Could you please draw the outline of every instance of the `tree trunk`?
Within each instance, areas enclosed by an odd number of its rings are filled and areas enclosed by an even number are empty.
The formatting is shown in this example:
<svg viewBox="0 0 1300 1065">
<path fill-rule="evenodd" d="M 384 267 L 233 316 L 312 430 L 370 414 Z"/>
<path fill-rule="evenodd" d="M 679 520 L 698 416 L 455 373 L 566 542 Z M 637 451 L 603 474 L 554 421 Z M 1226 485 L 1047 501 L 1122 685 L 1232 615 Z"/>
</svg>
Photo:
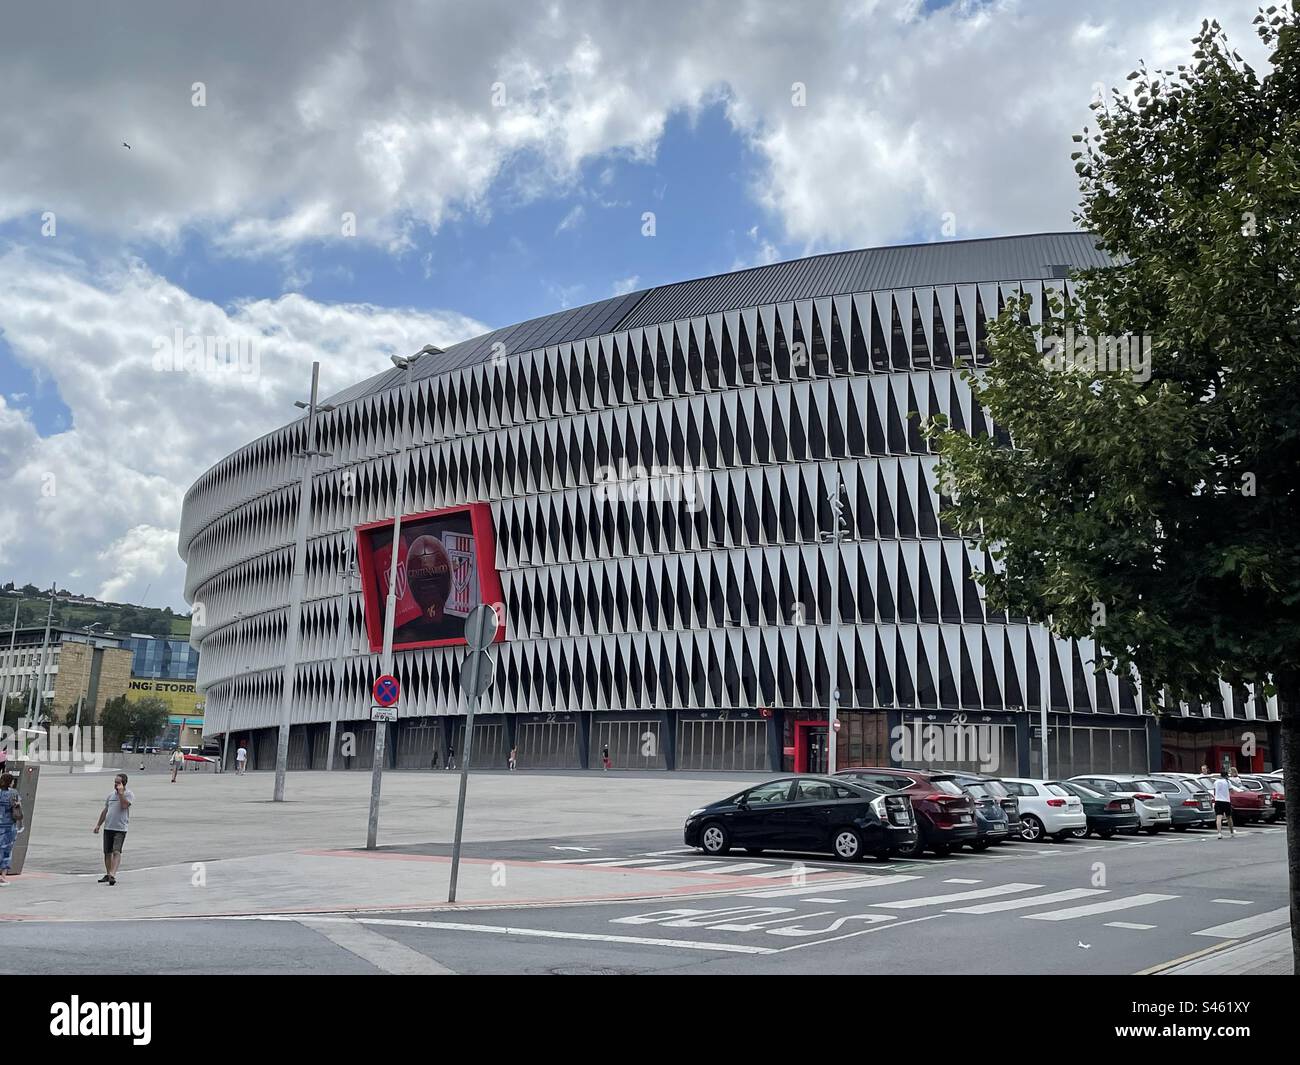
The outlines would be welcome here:
<svg viewBox="0 0 1300 1065">
<path fill-rule="evenodd" d="M 1282 756 L 1281 762 L 1284 773 L 1284 789 L 1288 792 L 1285 824 L 1290 897 L 1290 921 L 1294 971 L 1300 972 L 1300 830 L 1296 827 L 1300 816 L 1295 807 L 1296 798 L 1300 795 L 1300 742 L 1300 675 L 1291 674 L 1277 679 Z"/>
</svg>

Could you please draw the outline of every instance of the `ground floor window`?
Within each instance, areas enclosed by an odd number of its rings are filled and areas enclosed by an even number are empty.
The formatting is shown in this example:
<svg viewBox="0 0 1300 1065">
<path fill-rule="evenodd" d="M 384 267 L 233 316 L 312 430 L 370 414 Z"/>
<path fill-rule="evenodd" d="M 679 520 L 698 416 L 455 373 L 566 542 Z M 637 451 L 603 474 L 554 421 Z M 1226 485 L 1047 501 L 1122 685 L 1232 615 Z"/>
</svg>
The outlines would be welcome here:
<svg viewBox="0 0 1300 1065">
<path fill-rule="evenodd" d="M 891 737 L 891 751 L 901 767 L 935 770 L 955 770 L 997 776 L 1018 774 L 1018 751 L 1015 725 L 968 721 L 958 715 L 947 721 L 922 714 L 903 714 L 899 729 Z"/>
<path fill-rule="evenodd" d="M 755 720 L 735 719 L 677 720 L 676 767 L 681 770 L 764 771 L 770 767 L 767 742 L 768 730 L 766 719 Z"/>
<path fill-rule="evenodd" d="M 1049 722 L 1047 749 L 1048 753 L 1048 773 L 1055 778 L 1067 778 L 1078 774 L 1145 773 L 1152 769 L 1148 759 L 1147 735 L 1145 728 L 1087 726 L 1076 726 L 1053 717 Z M 1040 730 L 1036 723 L 1033 727 L 1030 754 L 1030 775 L 1037 778 L 1042 775 Z"/>
</svg>

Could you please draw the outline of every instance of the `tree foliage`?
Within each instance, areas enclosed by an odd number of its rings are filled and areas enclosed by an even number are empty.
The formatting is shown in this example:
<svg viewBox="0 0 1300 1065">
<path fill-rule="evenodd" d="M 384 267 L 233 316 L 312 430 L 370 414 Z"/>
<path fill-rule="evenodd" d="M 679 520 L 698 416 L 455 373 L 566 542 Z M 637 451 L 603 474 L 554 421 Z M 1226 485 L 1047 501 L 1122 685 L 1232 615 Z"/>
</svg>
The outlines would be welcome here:
<svg viewBox="0 0 1300 1065">
<path fill-rule="evenodd" d="M 992 604 L 1049 621 L 1060 636 L 1094 636 L 1113 668 L 1136 666 L 1145 681 L 1191 697 L 1217 694 L 1217 681 L 1287 681 L 1300 674 L 1300 524 L 1297 503 L 1300 438 L 1300 13 L 1262 13 L 1256 22 L 1272 68 L 1261 78 L 1233 51 L 1216 23 L 1204 23 L 1195 40 L 1195 64 L 1172 71 L 1135 70 L 1130 93 L 1095 105 L 1096 127 L 1076 137 L 1082 200 L 1076 219 L 1114 259 L 1114 265 L 1079 274 L 1081 298 L 1044 307 L 1041 331 L 1025 302 L 1009 308 L 989 330 L 990 367 L 970 377 L 979 399 L 1014 445 L 932 426 L 943 485 L 956 504 L 945 516 L 961 533 L 989 547 L 1000 569 L 983 577 Z M 1150 339 L 1150 374 L 1046 365 L 1042 338 L 1071 336 Z"/>
</svg>

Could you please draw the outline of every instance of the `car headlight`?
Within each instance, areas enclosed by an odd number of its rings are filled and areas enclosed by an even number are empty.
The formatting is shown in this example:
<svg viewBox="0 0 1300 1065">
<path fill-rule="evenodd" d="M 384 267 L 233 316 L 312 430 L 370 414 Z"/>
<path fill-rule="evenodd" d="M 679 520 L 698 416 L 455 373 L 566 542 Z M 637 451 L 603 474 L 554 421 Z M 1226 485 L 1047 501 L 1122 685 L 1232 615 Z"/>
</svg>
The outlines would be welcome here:
<svg viewBox="0 0 1300 1065">
<path fill-rule="evenodd" d="M 700 808 L 694 810 L 689 813 L 688 818 L 693 818 L 701 815 L 705 812 L 704 808 Z"/>
</svg>

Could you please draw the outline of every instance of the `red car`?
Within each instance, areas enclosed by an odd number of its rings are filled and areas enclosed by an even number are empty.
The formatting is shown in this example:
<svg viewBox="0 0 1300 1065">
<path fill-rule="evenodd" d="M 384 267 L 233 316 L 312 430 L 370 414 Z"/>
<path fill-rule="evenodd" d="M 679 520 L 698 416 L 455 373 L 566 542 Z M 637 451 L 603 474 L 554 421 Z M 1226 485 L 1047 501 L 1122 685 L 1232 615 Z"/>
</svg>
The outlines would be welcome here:
<svg viewBox="0 0 1300 1065">
<path fill-rule="evenodd" d="M 1271 815 L 1266 818 L 1272 824 L 1285 817 L 1285 792 L 1282 780 L 1271 776 L 1255 774 L 1242 775 L 1240 779 L 1246 788 L 1254 792 L 1263 792 L 1272 798 L 1273 804 Z"/>
<path fill-rule="evenodd" d="M 837 776 L 904 793 L 910 798 L 919 831 L 915 842 L 894 851 L 901 857 L 917 857 L 926 849 L 943 856 L 967 843 L 974 843 L 979 835 L 975 819 L 975 801 L 959 784 L 953 774 L 940 771 L 878 767 L 844 769 Z"/>
<path fill-rule="evenodd" d="M 1252 791 L 1242 784 L 1239 779 L 1228 778 L 1233 818 L 1235 824 L 1245 824 L 1273 818 L 1273 799 L 1270 791 Z M 1196 777 L 1213 796 L 1215 783 L 1218 778 L 1211 776 Z"/>
</svg>

